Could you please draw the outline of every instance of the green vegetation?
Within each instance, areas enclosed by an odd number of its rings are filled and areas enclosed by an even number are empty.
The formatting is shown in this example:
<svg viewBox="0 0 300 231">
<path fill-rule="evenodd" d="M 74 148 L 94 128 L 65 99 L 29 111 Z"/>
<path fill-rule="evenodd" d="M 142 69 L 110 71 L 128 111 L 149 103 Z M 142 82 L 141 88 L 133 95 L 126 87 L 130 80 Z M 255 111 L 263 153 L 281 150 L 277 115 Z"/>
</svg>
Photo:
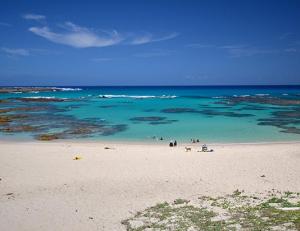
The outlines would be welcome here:
<svg viewBox="0 0 300 231">
<path fill-rule="evenodd" d="M 273 192 L 263 196 L 259 195 L 245 195 L 243 191 L 235 190 L 233 194 L 222 197 L 213 198 L 205 196 L 199 198 L 192 201 L 181 199 L 177 199 L 172 203 L 163 202 L 139 212 L 134 216 L 123 221 L 122 224 L 126 226 L 126 230 L 130 231 L 157 230 L 179 231 L 212 230 L 300 230 L 300 198 L 299 193 L 285 192 L 286 193 Z"/>
</svg>

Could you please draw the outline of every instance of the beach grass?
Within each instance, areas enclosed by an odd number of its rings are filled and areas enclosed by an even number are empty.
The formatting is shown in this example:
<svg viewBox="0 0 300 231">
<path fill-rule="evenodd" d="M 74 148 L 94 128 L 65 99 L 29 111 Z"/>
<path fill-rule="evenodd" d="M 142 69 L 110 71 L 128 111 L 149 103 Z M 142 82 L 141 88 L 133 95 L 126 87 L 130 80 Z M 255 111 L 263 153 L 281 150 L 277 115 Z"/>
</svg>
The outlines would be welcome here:
<svg viewBox="0 0 300 231">
<path fill-rule="evenodd" d="M 300 230 L 300 197 L 299 193 L 285 192 L 284 193 L 272 191 L 265 195 L 246 195 L 243 191 L 236 190 L 232 194 L 221 197 L 211 197 L 203 196 L 194 201 L 190 201 L 183 199 L 176 199 L 173 203 L 163 202 L 137 213 L 132 217 L 121 222 L 128 231 L 157 230 L 169 230 L 180 231 L 187 230 L 191 231 L 198 230 Z"/>
</svg>

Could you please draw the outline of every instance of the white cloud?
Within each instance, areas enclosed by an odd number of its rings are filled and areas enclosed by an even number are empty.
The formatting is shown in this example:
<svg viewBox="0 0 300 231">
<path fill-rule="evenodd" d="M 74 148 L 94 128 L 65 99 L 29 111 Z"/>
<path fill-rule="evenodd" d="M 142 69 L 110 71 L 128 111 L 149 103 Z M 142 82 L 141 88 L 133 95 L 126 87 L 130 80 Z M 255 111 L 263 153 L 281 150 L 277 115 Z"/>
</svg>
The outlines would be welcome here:
<svg viewBox="0 0 300 231">
<path fill-rule="evenodd" d="M 22 15 L 23 18 L 27 20 L 32 20 L 39 21 L 44 20 L 47 18 L 43 15 L 35 14 L 26 14 Z"/>
<path fill-rule="evenodd" d="M 99 47 L 104 47 L 114 45 L 120 43 L 123 39 L 118 32 L 114 30 L 110 32 L 102 32 L 101 35 L 96 33 L 89 28 L 81 27 L 70 22 L 65 22 L 67 23 L 63 24 L 64 30 L 63 32 L 54 32 L 47 27 L 33 27 L 29 28 L 29 31 L 50 41 L 61 44 L 67 45 L 78 48 Z"/>
<path fill-rule="evenodd" d="M 58 24 L 58 28 L 55 30 L 46 26 L 38 26 L 30 27 L 29 31 L 52 42 L 66 45 L 78 48 L 99 47 L 103 47 L 115 45 L 122 43 L 122 44 L 139 45 L 155 42 L 158 42 L 172 39 L 178 36 L 178 33 L 171 33 L 161 37 L 155 36 L 151 33 L 146 32 L 142 35 L 140 35 L 129 33 L 125 36 L 121 34 L 115 30 L 107 31 L 99 30 L 95 30 L 77 25 L 71 22 L 66 22 L 62 24 Z M 46 17 L 42 15 L 30 14 L 26 14 L 22 17 L 29 20 L 34 20 L 38 21 L 46 19 Z"/>
<path fill-rule="evenodd" d="M 148 33 L 144 35 L 135 37 L 130 43 L 130 44 L 135 45 L 139 45 L 149 43 L 163 41 L 172 39 L 178 36 L 180 34 L 173 32 L 175 33 L 172 33 L 162 37 L 154 37 L 152 34 Z"/>
<path fill-rule="evenodd" d="M 27 49 L 17 48 L 10 48 L 2 47 L 1 50 L 7 54 L 11 56 L 29 56 L 30 54 L 30 53 Z"/>
</svg>

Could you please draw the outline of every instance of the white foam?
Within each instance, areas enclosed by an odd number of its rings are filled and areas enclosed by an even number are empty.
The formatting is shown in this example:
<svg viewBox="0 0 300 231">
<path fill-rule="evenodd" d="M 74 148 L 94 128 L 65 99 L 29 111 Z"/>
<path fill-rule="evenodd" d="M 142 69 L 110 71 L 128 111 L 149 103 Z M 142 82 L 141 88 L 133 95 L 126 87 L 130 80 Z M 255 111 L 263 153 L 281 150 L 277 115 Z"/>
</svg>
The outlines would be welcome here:
<svg viewBox="0 0 300 231">
<path fill-rule="evenodd" d="M 147 95 L 99 95 L 100 98 L 129 98 L 140 99 L 157 98 L 166 99 L 175 98 L 178 96 L 172 95 L 163 95 L 159 96 Z"/>
<path fill-rule="evenodd" d="M 224 96 L 223 96 L 214 96 L 216 97 L 211 97 L 216 99 L 225 98 Z"/>
<path fill-rule="evenodd" d="M 54 91 L 58 90 L 63 91 L 80 91 L 83 89 L 79 88 L 68 88 L 56 87 L 52 87 L 54 88 L 50 88 L 53 89 Z"/>
<path fill-rule="evenodd" d="M 254 94 L 257 96 L 268 96 L 270 94 Z"/>
<path fill-rule="evenodd" d="M 69 98 L 59 98 L 51 96 L 52 97 L 48 96 L 50 97 L 40 96 L 33 96 L 29 97 L 24 97 L 22 98 L 29 99 L 60 99 L 65 100 Z"/>
<path fill-rule="evenodd" d="M 38 99 L 43 99 L 41 98 L 48 99 L 52 99 L 56 97 L 51 97 L 37 96 L 32 96 L 30 97 L 22 97 L 25 98 Z"/>
<path fill-rule="evenodd" d="M 233 95 L 233 97 L 250 97 L 250 95 Z"/>
<path fill-rule="evenodd" d="M 178 96 L 174 95 L 163 95 L 158 98 L 161 98 L 167 99 L 172 98 L 170 99 L 175 98 Z"/>
</svg>

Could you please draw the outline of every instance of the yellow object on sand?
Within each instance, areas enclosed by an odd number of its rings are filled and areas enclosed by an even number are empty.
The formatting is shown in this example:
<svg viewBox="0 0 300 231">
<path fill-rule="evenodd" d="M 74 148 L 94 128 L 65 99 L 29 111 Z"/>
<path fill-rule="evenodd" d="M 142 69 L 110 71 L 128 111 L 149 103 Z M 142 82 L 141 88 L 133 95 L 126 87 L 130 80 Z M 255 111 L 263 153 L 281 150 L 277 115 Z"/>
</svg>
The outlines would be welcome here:
<svg viewBox="0 0 300 231">
<path fill-rule="evenodd" d="M 75 160 L 79 160 L 83 158 L 80 156 L 76 156 L 72 159 Z"/>
</svg>

